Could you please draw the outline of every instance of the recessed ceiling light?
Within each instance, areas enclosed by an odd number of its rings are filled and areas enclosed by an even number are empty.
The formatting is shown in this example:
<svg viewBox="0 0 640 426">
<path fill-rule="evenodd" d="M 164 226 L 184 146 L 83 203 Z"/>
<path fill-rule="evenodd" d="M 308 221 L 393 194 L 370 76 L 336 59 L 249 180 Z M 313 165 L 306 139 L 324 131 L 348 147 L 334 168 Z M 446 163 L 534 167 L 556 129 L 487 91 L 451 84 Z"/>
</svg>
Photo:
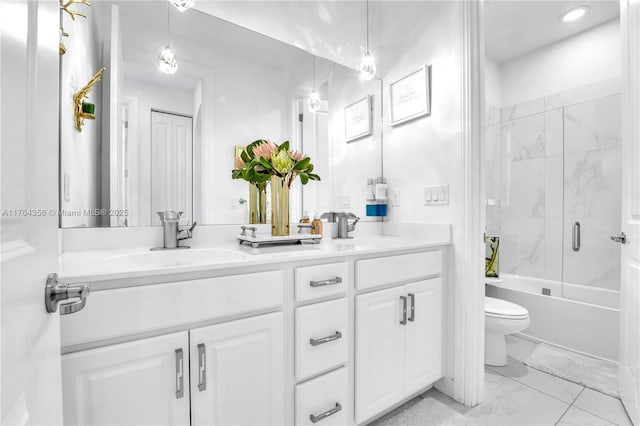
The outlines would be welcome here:
<svg viewBox="0 0 640 426">
<path fill-rule="evenodd" d="M 589 7 L 585 6 L 581 6 L 569 10 L 565 12 L 559 17 L 562 22 L 572 22 L 582 18 L 586 13 Z"/>
</svg>

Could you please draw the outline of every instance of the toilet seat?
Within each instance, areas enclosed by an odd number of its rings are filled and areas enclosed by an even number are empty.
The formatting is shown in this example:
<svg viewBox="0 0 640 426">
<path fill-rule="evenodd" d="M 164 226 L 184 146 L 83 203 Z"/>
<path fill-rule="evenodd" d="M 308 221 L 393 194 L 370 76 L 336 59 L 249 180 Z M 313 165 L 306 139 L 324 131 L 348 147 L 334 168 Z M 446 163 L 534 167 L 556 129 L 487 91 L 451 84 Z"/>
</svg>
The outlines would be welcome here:
<svg viewBox="0 0 640 426">
<path fill-rule="evenodd" d="M 494 318 L 518 320 L 527 319 L 529 316 L 529 312 L 523 307 L 514 303 L 504 300 L 491 297 L 485 297 L 485 316 Z"/>
</svg>

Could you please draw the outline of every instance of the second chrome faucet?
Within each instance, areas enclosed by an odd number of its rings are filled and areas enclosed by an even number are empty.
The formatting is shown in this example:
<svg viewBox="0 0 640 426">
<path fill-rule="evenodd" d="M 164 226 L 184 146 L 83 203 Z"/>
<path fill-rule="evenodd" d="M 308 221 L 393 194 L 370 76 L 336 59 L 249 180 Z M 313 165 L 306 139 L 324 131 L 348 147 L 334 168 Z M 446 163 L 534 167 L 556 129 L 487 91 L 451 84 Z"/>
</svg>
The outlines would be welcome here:
<svg viewBox="0 0 640 426">
<path fill-rule="evenodd" d="M 174 249 L 185 249 L 190 247 L 188 246 L 180 246 L 179 241 L 192 238 L 193 234 L 193 230 L 197 224 L 195 221 L 189 228 L 183 229 L 179 229 L 179 218 L 184 213 L 172 210 L 168 210 L 166 211 L 157 213 L 160 218 L 163 229 L 163 247 L 156 247 L 151 249 L 152 251 Z"/>
</svg>

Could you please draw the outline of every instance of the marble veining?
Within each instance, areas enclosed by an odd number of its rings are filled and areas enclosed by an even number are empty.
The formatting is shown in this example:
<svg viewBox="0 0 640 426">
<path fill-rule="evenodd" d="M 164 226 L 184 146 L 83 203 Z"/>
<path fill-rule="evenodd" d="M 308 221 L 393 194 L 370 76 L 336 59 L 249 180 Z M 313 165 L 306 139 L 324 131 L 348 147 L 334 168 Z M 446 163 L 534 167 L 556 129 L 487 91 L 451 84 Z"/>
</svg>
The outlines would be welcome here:
<svg viewBox="0 0 640 426">
<path fill-rule="evenodd" d="M 500 122 L 486 127 L 487 204 L 487 232 L 501 236 L 501 271 L 576 284 L 619 290 L 619 250 L 607 243 L 609 236 L 620 232 L 621 178 L 620 172 L 621 158 L 620 138 L 621 120 L 621 103 L 618 79 L 612 79 L 516 105 L 502 107 Z M 581 223 L 582 248 L 577 254 L 571 247 L 572 227 L 575 220 Z"/>
</svg>

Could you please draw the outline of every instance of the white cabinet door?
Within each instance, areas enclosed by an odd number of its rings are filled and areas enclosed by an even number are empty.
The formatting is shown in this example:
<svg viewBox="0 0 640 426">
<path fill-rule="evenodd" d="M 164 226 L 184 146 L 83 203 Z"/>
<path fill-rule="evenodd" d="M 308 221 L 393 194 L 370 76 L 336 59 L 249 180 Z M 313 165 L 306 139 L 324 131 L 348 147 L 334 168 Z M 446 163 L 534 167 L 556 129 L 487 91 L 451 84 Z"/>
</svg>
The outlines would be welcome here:
<svg viewBox="0 0 640 426">
<path fill-rule="evenodd" d="M 402 303 L 401 296 L 405 296 L 403 287 L 399 287 L 356 296 L 356 422 L 360 423 L 399 401 L 403 398 L 404 352 L 405 341 L 402 320 Z"/>
<path fill-rule="evenodd" d="M 192 421 L 192 425 L 279 425 L 284 423 L 284 366 L 283 317 L 281 312 L 190 330 Z"/>
<path fill-rule="evenodd" d="M 64 425 L 188 425 L 190 421 L 189 408 L 188 363 L 188 336 L 187 331 L 173 334 L 64 355 L 62 359 Z"/>
<path fill-rule="evenodd" d="M 404 392 L 407 396 L 419 391 L 443 376 L 441 372 L 442 306 L 442 289 L 440 277 L 428 280 L 409 284 L 404 287 L 409 299 L 408 321 L 405 330 L 405 387 Z"/>
</svg>

